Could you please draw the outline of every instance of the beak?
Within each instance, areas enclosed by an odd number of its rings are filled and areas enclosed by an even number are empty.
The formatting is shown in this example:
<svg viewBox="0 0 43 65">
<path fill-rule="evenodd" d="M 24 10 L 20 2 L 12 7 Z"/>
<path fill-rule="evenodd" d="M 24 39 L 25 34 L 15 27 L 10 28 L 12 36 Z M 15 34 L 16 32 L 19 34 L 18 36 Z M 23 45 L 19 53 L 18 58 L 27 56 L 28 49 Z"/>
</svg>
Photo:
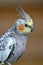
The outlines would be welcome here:
<svg viewBox="0 0 43 65">
<path fill-rule="evenodd" d="M 31 29 L 31 33 L 33 31 L 34 27 L 32 25 Z"/>
</svg>

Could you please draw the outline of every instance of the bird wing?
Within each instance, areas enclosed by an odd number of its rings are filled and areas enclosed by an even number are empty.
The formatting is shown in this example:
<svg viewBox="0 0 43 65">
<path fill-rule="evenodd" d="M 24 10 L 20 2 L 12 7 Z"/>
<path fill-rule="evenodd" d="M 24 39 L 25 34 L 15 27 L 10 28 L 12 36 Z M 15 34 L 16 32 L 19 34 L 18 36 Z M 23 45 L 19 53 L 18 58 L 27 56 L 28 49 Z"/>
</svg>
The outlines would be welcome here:
<svg viewBox="0 0 43 65">
<path fill-rule="evenodd" d="M 0 42 L 0 61 L 2 61 L 2 62 L 6 60 L 11 52 L 13 48 L 13 44 L 16 44 L 15 38 L 11 37 L 7 37 L 9 38 L 5 38 L 2 42 L 2 40 L 0 40 L 1 44 Z"/>
</svg>

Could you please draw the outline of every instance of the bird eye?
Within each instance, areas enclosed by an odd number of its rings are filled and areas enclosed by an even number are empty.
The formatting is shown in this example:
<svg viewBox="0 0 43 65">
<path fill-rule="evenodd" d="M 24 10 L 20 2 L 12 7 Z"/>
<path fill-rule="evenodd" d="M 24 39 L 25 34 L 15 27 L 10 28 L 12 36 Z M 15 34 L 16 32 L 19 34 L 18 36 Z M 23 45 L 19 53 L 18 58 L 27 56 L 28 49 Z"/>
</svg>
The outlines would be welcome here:
<svg viewBox="0 0 43 65">
<path fill-rule="evenodd" d="M 28 26 L 26 23 L 25 26 Z"/>
<path fill-rule="evenodd" d="M 26 23 L 25 26 L 31 28 L 31 26 L 28 26 Z"/>
</svg>

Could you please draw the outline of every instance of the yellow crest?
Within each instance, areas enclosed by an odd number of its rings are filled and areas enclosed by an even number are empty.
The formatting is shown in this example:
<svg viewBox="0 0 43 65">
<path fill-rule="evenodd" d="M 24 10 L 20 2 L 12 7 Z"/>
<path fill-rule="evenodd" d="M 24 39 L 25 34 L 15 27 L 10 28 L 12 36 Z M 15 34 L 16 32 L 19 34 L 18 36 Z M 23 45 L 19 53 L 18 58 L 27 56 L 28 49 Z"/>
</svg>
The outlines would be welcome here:
<svg viewBox="0 0 43 65">
<path fill-rule="evenodd" d="M 33 24 L 32 18 L 31 20 L 28 20 L 27 18 L 27 24 L 30 26 L 34 25 Z"/>
</svg>

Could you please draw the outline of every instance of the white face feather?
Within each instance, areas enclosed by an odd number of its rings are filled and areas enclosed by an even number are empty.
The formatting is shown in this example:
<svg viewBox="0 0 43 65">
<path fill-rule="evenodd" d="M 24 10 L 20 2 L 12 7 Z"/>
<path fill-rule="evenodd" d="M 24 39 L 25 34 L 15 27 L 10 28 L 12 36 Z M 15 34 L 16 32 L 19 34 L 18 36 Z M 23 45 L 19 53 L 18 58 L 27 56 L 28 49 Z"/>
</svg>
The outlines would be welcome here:
<svg viewBox="0 0 43 65">
<path fill-rule="evenodd" d="M 30 28 L 33 24 L 30 26 L 29 27 L 30 21 L 28 21 L 28 23 L 23 19 L 18 19 L 16 22 L 16 32 L 20 34 L 26 34 L 26 35 L 31 32 L 31 28 Z M 28 26 L 25 26 L 26 23 Z"/>
<path fill-rule="evenodd" d="M 17 12 L 18 10 L 20 17 L 21 15 L 21 19 L 18 19 L 16 23 L 16 25 L 17 33 L 22 34 L 26 34 L 30 33 L 33 29 L 33 22 L 30 16 L 28 15 L 30 14 L 28 14 L 23 10 L 21 6 L 17 7 Z M 26 26 L 25 27 L 25 25 L 26 25 Z"/>
</svg>

